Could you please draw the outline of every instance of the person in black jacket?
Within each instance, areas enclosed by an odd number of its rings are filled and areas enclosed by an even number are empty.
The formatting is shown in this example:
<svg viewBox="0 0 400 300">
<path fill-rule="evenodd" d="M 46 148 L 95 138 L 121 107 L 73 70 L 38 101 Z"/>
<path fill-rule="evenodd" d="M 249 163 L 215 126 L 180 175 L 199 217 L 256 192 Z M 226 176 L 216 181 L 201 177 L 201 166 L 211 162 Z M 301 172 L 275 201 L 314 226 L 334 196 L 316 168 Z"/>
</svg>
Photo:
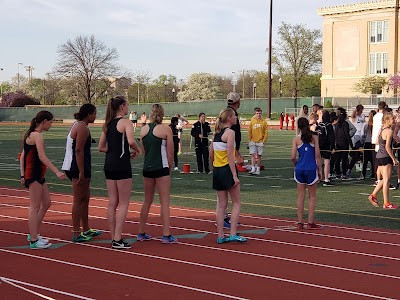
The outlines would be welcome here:
<svg viewBox="0 0 400 300">
<path fill-rule="evenodd" d="M 195 149 L 197 161 L 197 172 L 202 174 L 205 169 L 205 173 L 211 173 L 209 165 L 209 145 L 208 136 L 211 132 L 211 130 L 208 122 L 205 121 L 206 116 L 202 111 L 199 115 L 199 121 L 193 124 L 191 131 L 191 135 L 195 138 Z"/>
<path fill-rule="evenodd" d="M 171 120 L 171 122 L 169 126 L 171 128 L 173 137 L 174 151 L 174 166 L 175 166 L 173 170 L 175 171 L 179 171 L 178 164 L 178 155 L 180 138 L 178 136 L 178 128 L 177 130 L 178 118 L 176 117 L 172 117 Z"/>
<path fill-rule="evenodd" d="M 348 122 L 346 121 L 347 117 L 346 109 L 343 109 L 337 112 L 339 113 L 337 123 L 335 126 L 335 149 L 338 150 L 335 154 L 335 169 L 337 177 L 343 180 L 349 179 L 346 175 L 347 170 L 348 158 L 348 149 L 353 147 L 352 141 L 350 135 L 350 131 Z M 340 166 L 342 162 L 342 171 L 341 173 Z"/>
<path fill-rule="evenodd" d="M 317 130 L 319 139 L 320 153 L 323 160 L 324 168 L 324 177 L 323 186 L 333 186 L 334 184 L 329 180 L 330 166 L 331 157 L 335 150 L 335 136 L 333 126 L 330 120 L 330 113 L 327 111 L 325 111 L 322 116 L 322 122 L 318 123 Z"/>
</svg>

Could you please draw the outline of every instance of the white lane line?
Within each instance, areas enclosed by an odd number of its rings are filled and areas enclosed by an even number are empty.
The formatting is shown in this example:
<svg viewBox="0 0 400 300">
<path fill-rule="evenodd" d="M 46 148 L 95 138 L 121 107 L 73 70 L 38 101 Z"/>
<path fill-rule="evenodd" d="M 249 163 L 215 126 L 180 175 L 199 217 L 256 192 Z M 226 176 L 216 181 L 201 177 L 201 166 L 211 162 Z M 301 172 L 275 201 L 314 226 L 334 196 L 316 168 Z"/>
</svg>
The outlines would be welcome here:
<svg viewBox="0 0 400 300">
<path fill-rule="evenodd" d="M 91 266 L 87 265 L 74 263 L 56 259 L 24 253 L 6 249 L 1 249 L 0 247 L 0 251 L 8 253 L 27 257 L 62 264 L 70 266 L 75 267 L 97 271 L 114 275 L 119 275 L 119 276 L 131 278 L 163 285 L 175 287 L 177 288 L 189 290 L 201 293 L 208 294 L 220 297 L 239 300 L 247 300 L 247 298 L 238 297 L 226 294 L 211 291 L 192 287 L 159 280 L 140 276 L 129 274 Z M 133 253 L 131 252 L 123 252 L 126 253 Z M 105 249 L 110 249 L 108 248 L 102 248 Z"/>
<path fill-rule="evenodd" d="M 344 215 L 354 216 L 361 217 L 381 219 L 387 220 L 400 221 L 400 218 L 388 217 L 382 216 L 378 216 L 362 214 L 338 213 Z M 251 203 L 242 202 L 242 205 L 258 206 L 262 206 L 278 208 L 284 208 L 291 209 L 295 210 L 295 207 L 287 207 L 271 205 L 265 205 L 261 204 Z M 252 216 L 246 215 L 242 215 L 242 218 L 252 218 L 256 219 L 259 218 L 263 219 L 262 217 Z M 94 200 L 105 201 L 109 201 L 105 198 L 101 198 L 92 197 L 90 198 Z M 72 195 L 63 194 L 55 193 L 50 193 L 53 195 L 67 196 L 72 197 Z M 319 212 L 324 213 L 334 213 L 336 212 L 327 211 L 319 210 Z M 389 234 L 400 235 L 400 232 L 399 234 L 388 232 L 381 232 L 384 234 Z M 352 228 L 350 226 L 349 230 L 358 230 L 362 231 L 362 229 Z M 131 192 L 139 194 L 144 194 L 143 192 L 133 191 Z M 10 189 L 8 190 L 21 191 L 25 191 L 20 189 Z M 132 204 L 141 205 L 140 201 L 136 203 L 132 202 Z M 206 199 L 202 199 L 205 200 L 216 202 L 216 200 Z M 346 227 L 340 227 L 336 226 L 333 228 L 339 228 L 346 229 Z M 278 219 L 277 220 L 282 222 L 286 220 Z M 171 209 L 178 209 L 180 208 L 171 207 Z M 57 185 L 66 186 L 60 184 L 52 184 Z M 329 224 L 324 226 L 329 228 Z M 215 212 L 206 212 L 211 213 L 215 214 Z M 0 189 L 9 189 L 7 188 L 0 188 Z M 173 195 L 170 197 L 178 197 Z M 102 190 L 106 189 L 96 188 Z M 265 219 L 268 220 L 268 218 L 264 218 Z M 289 220 L 285 222 L 290 222 Z M 199 211 L 204 212 L 205 211 Z M 184 197 L 179 197 L 182 198 Z M 188 198 L 190 197 L 185 197 Z M 274 219 L 269 219 L 272 220 Z"/>
<path fill-rule="evenodd" d="M 345 237 L 320 233 L 301 231 L 295 231 L 279 228 L 274 228 L 275 231 L 288 232 L 296 234 L 300 234 L 318 236 L 335 239 L 347 240 L 367 243 L 383 245 L 391 246 L 400 247 L 400 244 L 371 240 L 361 239 L 357 238 Z M 28 207 L 22 206 L 17 206 L 10 204 L 0 204 L 0 206 L 15 207 L 28 209 Z M 179 229 L 185 230 L 196 231 L 195 229 L 176 227 L 171 226 L 170 228 Z M 71 214 L 68 212 L 58 211 L 49 209 L 48 211 L 63 214 Z M 105 207 L 99 206 L 95 206 L 91 205 L 90 208 L 108 209 Z M 64 204 L 71 205 L 69 202 L 55 201 L 51 201 L 55 203 L 58 202 Z M 28 199 L 30 198 L 18 196 L 8 196 L 10 197 L 17 198 Z M 139 213 L 139 211 L 135 211 L 129 210 L 129 212 L 134 213 Z M 149 215 L 154 215 L 158 216 L 160 214 L 153 213 L 149 213 Z M 95 218 L 103 218 L 96 216 L 89 216 Z M 179 219 L 184 219 L 187 217 L 179 217 Z M 205 232 L 204 230 L 199 232 Z M 208 222 L 213 222 L 212 220 Z M 193 218 L 190 219 L 193 220 Z M 264 228 L 266 227 L 261 227 Z"/>
<path fill-rule="evenodd" d="M 53 298 L 51 298 L 42 294 L 35 292 L 24 287 L 22 286 L 28 286 L 33 288 L 40 289 L 52 292 L 58 294 L 65 295 L 67 296 L 85 300 L 95 300 L 92 298 L 84 297 L 82 296 L 66 292 L 64 292 L 60 290 L 53 289 L 42 286 L 20 281 L 17 280 L 4 277 L 0 277 L 0 281 L 2 281 L 9 284 L 28 292 L 43 298 L 46 299 L 51 299 L 56 300 Z"/>
<path fill-rule="evenodd" d="M 400 279 L 400 277 L 398 276 L 384 274 L 354 269 L 336 266 L 306 261 L 270 255 L 251 252 L 219 248 L 208 246 L 193 244 L 182 242 L 177 243 L 188 246 L 219 251 L 233 253 L 250 256 L 266 258 L 301 264 L 325 268 L 328 268 L 343 271 L 358 273 L 362 274 L 393 279 Z M 54 223 L 50 225 L 68 227 L 73 227 L 68 225 Z M 11 231 L 3 230 L 0 229 L 0 232 L 4 232 L 8 233 L 19 234 L 19 233 Z M 54 240 L 60 240 L 57 238 L 51 238 Z M 23 220 L 28 220 L 23 218 L 17 218 Z M 14 219 L 17 217 L 8 217 Z M 133 236 L 135 235 L 128 234 L 126 235 Z M 43 222 L 46 223 L 51 223 L 49 222 Z"/>
<path fill-rule="evenodd" d="M 141 256 L 165 260 L 180 263 L 209 268 L 222 271 L 226 271 L 238 274 L 243 275 L 266 279 L 314 288 L 333 291 L 341 293 L 349 294 L 378 299 L 386 299 L 395 300 L 394 298 L 390 298 L 348 290 L 314 284 L 272 276 L 225 268 L 221 267 L 204 265 L 204 264 L 183 261 L 181 260 L 155 256 L 141 253 L 129 252 L 125 251 L 126 254 Z M 94 270 L 137 279 L 178 287 L 215 295 L 224 297 L 228 297 L 231 299 L 245 299 L 237 297 L 200 289 L 152 279 L 129 274 L 122 273 L 105 269 L 79 264 L 59 260 L 50 258 L 47 258 L 0 248 L 0 251 L 44 260 L 55 262 L 72 266 Z M 113 251 L 113 249 L 82 243 L 77 245 L 84 246 L 105 249 L 103 250 Z M 64 242 L 74 244 L 72 242 L 60 239 L 55 239 Z M 0 230 L 0 231 L 4 232 L 4 230 Z"/>
<path fill-rule="evenodd" d="M 31 290 L 22 286 L 16 284 L 12 282 L 10 282 L 0 277 L 0 281 L 4 281 L 3 282 L 15 287 L 16 288 L 20 289 L 26 292 L 34 295 L 47 300 L 57 300 L 54 298 L 52 298 L 37 292 Z"/>
</svg>

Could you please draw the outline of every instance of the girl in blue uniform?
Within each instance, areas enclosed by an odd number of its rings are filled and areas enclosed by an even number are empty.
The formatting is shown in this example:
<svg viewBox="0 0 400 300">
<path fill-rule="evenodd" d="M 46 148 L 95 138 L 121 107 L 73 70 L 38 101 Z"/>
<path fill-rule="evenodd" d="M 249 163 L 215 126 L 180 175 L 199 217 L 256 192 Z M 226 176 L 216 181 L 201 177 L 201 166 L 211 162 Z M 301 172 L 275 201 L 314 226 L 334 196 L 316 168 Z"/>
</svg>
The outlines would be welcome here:
<svg viewBox="0 0 400 300">
<path fill-rule="evenodd" d="M 315 224 L 314 219 L 314 215 L 316 203 L 316 190 L 318 181 L 322 178 L 321 171 L 321 159 L 318 139 L 318 135 L 313 135 L 309 127 L 309 121 L 303 117 L 298 118 L 298 129 L 300 134 L 294 138 L 292 144 L 291 159 L 295 167 L 294 179 L 297 183 L 297 211 L 298 219 L 297 228 L 301 229 L 305 228 L 310 229 L 321 229 L 320 225 Z M 303 225 L 304 200 L 305 198 L 306 186 L 308 186 L 309 198 L 309 206 L 308 223 Z M 297 160 L 297 151 L 299 157 Z"/>
</svg>

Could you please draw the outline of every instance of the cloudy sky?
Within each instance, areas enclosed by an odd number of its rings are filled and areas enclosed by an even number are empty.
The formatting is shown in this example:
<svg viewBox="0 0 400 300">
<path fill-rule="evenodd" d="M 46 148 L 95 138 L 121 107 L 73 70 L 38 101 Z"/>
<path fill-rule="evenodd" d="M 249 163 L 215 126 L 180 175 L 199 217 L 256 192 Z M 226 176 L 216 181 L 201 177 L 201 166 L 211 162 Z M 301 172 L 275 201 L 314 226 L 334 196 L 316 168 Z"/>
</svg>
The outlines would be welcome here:
<svg viewBox="0 0 400 300">
<path fill-rule="evenodd" d="M 116 48 L 119 54 L 119 64 L 132 71 L 147 70 L 154 79 L 163 74 L 171 74 L 184 79 L 194 72 L 206 72 L 214 74 L 227 75 L 243 69 L 265 70 L 267 61 L 265 50 L 268 44 L 269 0 L 120 0 L 0 0 L 0 5 L 2 12 L 0 20 L 1 35 L 0 66 L 0 81 L 8 80 L 18 72 L 18 63 L 24 63 L 20 67 L 20 74 L 27 76 L 24 66 L 34 66 L 33 77 L 42 77 L 53 68 L 57 60 L 57 50 L 58 46 L 79 35 L 93 35 L 108 46 Z M 273 31 L 284 21 L 291 24 L 303 24 L 312 29 L 321 29 L 323 18 L 317 15 L 317 8 L 362 2 L 357 0 L 275 0 L 273 4 Z"/>
</svg>

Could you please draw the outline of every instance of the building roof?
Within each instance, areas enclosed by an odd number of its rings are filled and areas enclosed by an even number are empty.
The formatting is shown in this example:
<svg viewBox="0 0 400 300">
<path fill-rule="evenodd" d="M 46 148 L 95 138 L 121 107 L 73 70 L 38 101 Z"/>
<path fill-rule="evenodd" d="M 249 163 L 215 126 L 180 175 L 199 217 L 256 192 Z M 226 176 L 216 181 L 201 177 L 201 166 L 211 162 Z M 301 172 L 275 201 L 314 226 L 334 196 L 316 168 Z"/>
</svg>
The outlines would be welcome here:
<svg viewBox="0 0 400 300">
<path fill-rule="evenodd" d="M 344 5 L 334 6 L 319 8 L 317 11 L 318 15 L 323 16 L 328 15 L 341 14 L 358 12 L 363 11 L 382 9 L 393 8 L 393 10 L 396 6 L 396 0 L 377 0 L 379 1 L 365 2 L 357 3 Z"/>
</svg>

